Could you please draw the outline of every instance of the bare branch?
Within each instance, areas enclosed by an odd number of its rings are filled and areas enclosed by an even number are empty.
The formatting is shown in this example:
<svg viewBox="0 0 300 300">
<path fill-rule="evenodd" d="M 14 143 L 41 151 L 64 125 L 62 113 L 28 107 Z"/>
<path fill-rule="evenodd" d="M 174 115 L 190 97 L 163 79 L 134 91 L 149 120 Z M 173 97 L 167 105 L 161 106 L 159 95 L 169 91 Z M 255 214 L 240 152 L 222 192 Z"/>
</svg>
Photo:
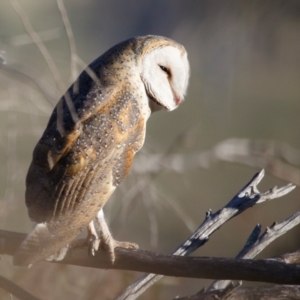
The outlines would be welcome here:
<svg viewBox="0 0 300 300">
<path fill-rule="evenodd" d="M 186 257 L 170 255 L 165 255 L 153 252 L 140 250 L 116 249 L 116 259 L 113 265 L 107 252 L 99 250 L 94 257 L 88 255 L 87 247 L 77 247 L 68 252 L 64 260 L 56 263 L 73 265 L 93 268 L 129 270 L 141 272 L 151 272 L 170 276 L 194 278 L 212 278 L 223 279 L 228 277 L 232 280 L 243 280 L 297 285 L 300 284 L 300 268 L 295 265 L 290 265 L 273 260 L 253 260 L 222 258 L 196 257 Z M 1 248 L 1 254 L 13 255 L 21 243 L 26 238 L 26 234 L 0 230 Z M 77 240 L 77 244 L 86 242 L 86 239 Z"/>
<path fill-rule="evenodd" d="M 255 257 L 262 251 L 272 242 L 277 238 L 284 234 L 291 229 L 300 223 L 300 211 L 299 211 L 293 215 L 282 222 L 277 224 L 275 223 L 270 226 L 266 228 L 265 232 L 259 237 L 260 231 L 260 225 L 256 226 L 248 239 L 245 246 L 237 256 L 236 259 L 251 259 Z M 224 280 L 222 281 L 214 281 L 207 290 L 208 292 L 215 290 L 221 290 L 225 288 L 230 284 L 230 280 Z"/>
<path fill-rule="evenodd" d="M 245 210 L 257 203 L 259 203 L 280 197 L 292 191 L 296 186 L 289 184 L 279 189 L 276 187 L 263 193 L 260 193 L 257 186 L 264 176 L 264 169 L 261 172 L 257 173 L 245 187 L 236 195 L 233 198 L 225 207 L 213 214 L 208 210 L 205 220 L 189 239 L 180 246 L 177 250 L 173 252 L 173 255 L 181 255 L 183 256 L 188 255 L 207 242 L 211 234 L 223 225 L 227 221 L 243 212 Z M 134 283 L 124 290 L 117 300 L 131 300 L 135 299 L 147 289 L 164 276 L 152 274 L 146 274 Z"/>
</svg>

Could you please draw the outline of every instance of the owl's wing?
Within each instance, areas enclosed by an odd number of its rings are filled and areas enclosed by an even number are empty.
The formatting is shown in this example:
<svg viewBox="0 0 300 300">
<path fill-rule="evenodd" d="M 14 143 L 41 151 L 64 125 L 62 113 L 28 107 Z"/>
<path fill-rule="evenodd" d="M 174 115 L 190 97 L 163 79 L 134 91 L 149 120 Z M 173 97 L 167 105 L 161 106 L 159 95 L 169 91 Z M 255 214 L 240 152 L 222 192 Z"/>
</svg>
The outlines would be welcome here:
<svg viewBox="0 0 300 300">
<path fill-rule="evenodd" d="M 35 164 L 46 171 L 50 171 L 61 158 L 63 156 L 67 153 L 74 143 L 82 133 L 83 127 L 83 123 L 89 118 L 96 114 L 99 114 L 103 108 L 111 99 L 116 90 L 114 85 L 109 85 L 101 84 L 99 77 L 97 83 L 95 80 L 96 72 L 93 77 L 85 71 L 83 71 L 76 82 L 71 86 L 65 94 L 59 101 L 52 113 L 47 126 L 42 137 L 34 149 L 33 160 Z M 90 72 L 94 71 L 89 66 Z"/>
<path fill-rule="evenodd" d="M 85 211 L 87 218 L 97 210 L 101 208 L 107 200 L 116 186 L 121 183 L 128 174 L 135 152 L 139 150 L 144 142 L 145 128 L 145 121 L 139 110 L 138 105 L 133 93 L 131 94 L 126 87 L 122 86 L 121 82 L 116 86 L 106 86 L 101 89 L 92 80 L 92 84 L 83 77 L 79 82 L 79 91 L 76 95 L 71 87 L 68 94 L 73 104 L 73 108 L 76 113 L 75 118 L 65 96 L 62 98 L 52 114 L 45 132 L 34 150 L 33 159 L 26 178 L 26 202 L 30 218 L 37 222 L 47 222 L 51 220 L 64 217 L 68 214 L 73 214 L 75 210 Z"/>
<path fill-rule="evenodd" d="M 111 137 L 105 137 L 107 128 L 101 131 L 98 127 L 101 122 L 99 115 L 106 113 L 103 110 L 114 97 L 114 93 L 112 87 L 106 88 L 100 88 L 87 74 L 83 73 L 79 78 L 79 82 L 71 86 L 66 95 L 62 97 L 54 110 L 42 137 L 36 146 L 33 153 L 33 159 L 26 178 L 26 202 L 29 212 L 30 218 L 38 222 L 43 222 L 55 217 L 57 213 L 64 214 L 68 208 L 74 206 L 74 202 L 79 201 L 79 195 L 83 194 L 80 190 L 83 185 L 85 191 L 90 183 L 95 172 L 90 170 L 95 168 L 94 162 L 99 153 L 101 153 L 101 157 L 97 157 L 98 162 L 102 161 L 104 157 L 111 158 L 118 156 L 118 151 L 112 147 L 104 147 L 105 144 L 95 143 L 95 139 L 101 139 L 106 140 Z M 98 176 L 107 170 L 107 164 L 98 165 Z M 74 85 L 76 84 L 78 89 L 76 93 L 74 90 Z M 109 122 L 106 122 L 105 127 L 110 126 Z M 82 197 L 82 201 L 86 200 Z"/>
</svg>

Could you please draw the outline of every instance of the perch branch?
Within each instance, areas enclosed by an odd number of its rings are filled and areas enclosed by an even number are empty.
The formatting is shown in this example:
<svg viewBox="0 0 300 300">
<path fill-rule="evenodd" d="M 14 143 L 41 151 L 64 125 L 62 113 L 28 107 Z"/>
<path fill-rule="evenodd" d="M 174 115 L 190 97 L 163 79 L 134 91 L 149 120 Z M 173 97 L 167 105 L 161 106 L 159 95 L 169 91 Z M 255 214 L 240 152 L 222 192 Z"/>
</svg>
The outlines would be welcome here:
<svg viewBox="0 0 300 300">
<path fill-rule="evenodd" d="M 116 261 L 112 264 L 109 255 L 103 250 L 98 251 L 94 257 L 88 255 L 87 247 L 73 248 L 67 254 L 64 260 L 53 263 L 66 264 L 94 268 L 128 270 L 142 272 L 149 272 L 171 276 L 193 278 L 197 278 L 224 279 L 256 281 L 296 285 L 300 284 L 300 268 L 296 265 L 291 265 L 273 260 L 250 260 L 227 258 L 193 257 L 186 257 L 170 255 L 165 255 L 149 251 L 137 250 L 132 250 L 116 248 Z M 26 234 L 0 230 L 0 249 L 1 254 L 13 255 L 19 246 L 26 237 Z M 79 242 L 83 242 L 86 239 L 83 239 Z"/>
</svg>

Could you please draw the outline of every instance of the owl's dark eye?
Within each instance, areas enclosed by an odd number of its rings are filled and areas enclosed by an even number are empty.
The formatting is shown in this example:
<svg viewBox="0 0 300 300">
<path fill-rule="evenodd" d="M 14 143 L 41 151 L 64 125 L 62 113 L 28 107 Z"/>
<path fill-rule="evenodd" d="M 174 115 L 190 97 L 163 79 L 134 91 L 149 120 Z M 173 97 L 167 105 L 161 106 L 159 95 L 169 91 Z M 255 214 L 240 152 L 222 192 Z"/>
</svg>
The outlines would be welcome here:
<svg viewBox="0 0 300 300">
<path fill-rule="evenodd" d="M 170 70 L 167 68 L 163 66 L 159 65 L 159 66 L 163 72 L 164 71 L 169 77 L 170 75 Z"/>
</svg>

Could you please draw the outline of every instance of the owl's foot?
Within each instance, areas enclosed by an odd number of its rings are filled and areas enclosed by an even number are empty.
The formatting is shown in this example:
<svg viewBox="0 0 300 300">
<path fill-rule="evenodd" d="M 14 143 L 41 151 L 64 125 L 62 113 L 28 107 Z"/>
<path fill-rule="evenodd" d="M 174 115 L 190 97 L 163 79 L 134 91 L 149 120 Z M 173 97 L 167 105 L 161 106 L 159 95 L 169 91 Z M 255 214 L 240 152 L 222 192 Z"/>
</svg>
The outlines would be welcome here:
<svg viewBox="0 0 300 300">
<path fill-rule="evenodd" d="M 115 248 L 135 249 L 139 248 L 137 244 L 129 242 L 118 241 L 113 238 L 110 232 L 107 224 L 105 220 L 103 211 L 102 209 L 98 212 L 95 222 L 96 220 L 96 225 L 97 229 L 99 232 L 100 246 L 109 254 L 111 262 L 114 263 L 115 259 Z"/>
<path fill-rule="evenodd" d="M 135 243 L 123 241 L 118 241 L 114 239 L 109 231 L 105 232 L 102 231 L 100 237 L 102 250 L 103 248 L 109 254 L 111 262 L 114 263 L 115 259 L 115 248 L 119 248 L 132 249 L 132 250 L 137 249 L 140 247 Z"/>
<path fill-rule="evenodd" d="M 67 246 L 61 249 L 54 254 L 47 258 L 46 261 L 60 261 L 64 259 L 68 251 L 69 247 L 69 245 L 67 245 Z"/>
<path fill-rule="evenodd" d="M 91 221 L 88 226 L 88 234 L 87 238 L 88 250 L 89 255 L 94 256 L 95 256 L 96 251 L 98 251 L 100 243 L 100 239 L 98 235 L 94 226 L 94 222 L 92 221 Z"/>
</svg>

